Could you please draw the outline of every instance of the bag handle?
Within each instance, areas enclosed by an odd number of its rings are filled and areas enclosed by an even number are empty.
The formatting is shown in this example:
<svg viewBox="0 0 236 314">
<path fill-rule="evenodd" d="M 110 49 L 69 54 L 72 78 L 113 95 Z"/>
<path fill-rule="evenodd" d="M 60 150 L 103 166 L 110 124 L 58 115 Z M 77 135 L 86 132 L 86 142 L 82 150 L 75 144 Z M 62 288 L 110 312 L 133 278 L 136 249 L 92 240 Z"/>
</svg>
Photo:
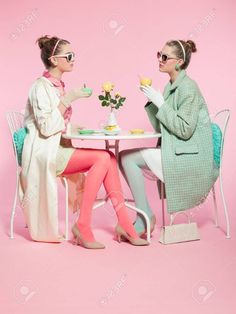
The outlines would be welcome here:
<svg viewBox="0 0 236 314">
<path fill-rule="evenodd" d="M 162 209 L 162 225 L 164 229 L 165 226 L 165 212 L 164 195 L 164 184 L 161 180 L 161 193 Z M 181 211 L 178 212 L 173 214 L 170 214 L 170 224 L 168 225 L 172 226 L 175 218 L 177 215 L 182 214 L 186 216 L 187 216 L 189 225 L 191 222 L 191 220 L 190 215 L 185 212 Z"/>
<path fill-rule="evenodd" d="M 173 225 L 174 219 L 175 219 L 177 215 L 181 214 L 186 216 L 188 218 L 188 222 L 189 224 L 191 223 L 191 219 L 189 214 L 185 212 L 181 211 L 173 214 L 170 214 L 170 226 Z"/>
</svg>

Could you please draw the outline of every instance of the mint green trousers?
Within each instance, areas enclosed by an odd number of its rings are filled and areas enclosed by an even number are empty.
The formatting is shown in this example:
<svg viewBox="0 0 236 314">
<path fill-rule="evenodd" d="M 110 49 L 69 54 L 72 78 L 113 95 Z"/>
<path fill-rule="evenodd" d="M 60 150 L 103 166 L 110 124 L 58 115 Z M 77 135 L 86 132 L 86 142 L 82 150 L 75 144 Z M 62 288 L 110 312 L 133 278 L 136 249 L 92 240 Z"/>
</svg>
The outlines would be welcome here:
<svg viewBox="0 0 236 314">
<path fill-rule="evenodd" d="M 144 176 L 145 170 L 151 171 L 144 159 L 140 151 L 142 149 L 131 149 L 129 150 L 125 150 L 120 152 L 119 157 L 119 166 L 122 173 L 126 181 L 129 186 L 133 196 L 135 202 L 135 206 L 143 210 L 147 214 L 150 219 L 154 215 L 149 205 L 145 189 L 145 183 Z M 137 232 L 142 232 L 146 227 L 145 222 L 142 217 L 139 213 L 135 222 L 135 228 Z"/>
</svg>

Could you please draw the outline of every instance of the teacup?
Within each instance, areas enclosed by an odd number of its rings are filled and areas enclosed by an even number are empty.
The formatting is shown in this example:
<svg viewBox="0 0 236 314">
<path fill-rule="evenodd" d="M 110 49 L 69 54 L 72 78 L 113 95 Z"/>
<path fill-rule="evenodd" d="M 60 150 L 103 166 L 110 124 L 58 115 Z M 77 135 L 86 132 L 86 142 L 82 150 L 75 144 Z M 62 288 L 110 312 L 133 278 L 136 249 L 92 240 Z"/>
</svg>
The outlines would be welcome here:
<svg viewBox="0 0 236 314">
<path fill-rule="evenodd" d="M 143 86 L 151 86 L 152 84 L 152 79 L 145 77 L 141 78 L 140 79 L 140 85 Z"/>
</svg>

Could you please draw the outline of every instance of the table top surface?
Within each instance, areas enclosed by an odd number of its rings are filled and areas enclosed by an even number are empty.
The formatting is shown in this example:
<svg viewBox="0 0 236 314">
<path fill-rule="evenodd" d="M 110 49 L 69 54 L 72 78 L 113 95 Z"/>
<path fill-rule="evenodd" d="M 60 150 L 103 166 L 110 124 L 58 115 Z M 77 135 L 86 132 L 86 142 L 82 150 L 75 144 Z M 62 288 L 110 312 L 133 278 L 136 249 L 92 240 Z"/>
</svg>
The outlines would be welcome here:
<svg viewBox="0 0 236 314">
<path fill-rule="evenodd" d="M 61 135 L 65 138 L 70 139 L 78 139 L 97 140 L 123 140 L 142 139 L 146 139 L 157 138 L 161 137 L 161 133 L 151 132 L 145 132 L 142 134 L 132 134 L 128 131 L 121 131 L 119 134 L 115 135 L 107 135 L 103 133 L 104 132 L 98 130 L 91 134 L 81 134 L 78 132 L 74 132 L 68 133 Z"/>
</svg>

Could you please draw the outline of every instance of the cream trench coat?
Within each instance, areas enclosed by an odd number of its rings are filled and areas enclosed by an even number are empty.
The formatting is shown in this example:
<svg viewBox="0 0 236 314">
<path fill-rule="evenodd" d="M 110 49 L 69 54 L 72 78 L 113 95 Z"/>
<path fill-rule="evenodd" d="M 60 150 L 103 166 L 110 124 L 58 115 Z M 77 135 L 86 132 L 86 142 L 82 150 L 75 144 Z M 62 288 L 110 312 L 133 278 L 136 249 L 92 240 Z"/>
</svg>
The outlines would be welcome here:
<svg viewBox="0 0 236 314">
<path fill-rule="evenodd" d="M 32 240 L 48 242 L 60 242 L 62 238 L 59 233 L 58 222 L 58 203 L 56 173 L 56 159 L 62 131 L 65 127 L 64 119 L 59 110 L 58 105 L 60 101 L 60 93 L 47 78 L 41 77 L 35 81 L 30 90 L 26 107 L 24 123 L 28 130 L 24 144 L 22 156 L 22 169 L 20 177 L 20 181 L 19 192 L 21 203 Z M 75 175 L 70 176 L 72 179 L 69 185 L 70 190 L 74 192 L 70 197 L 70 204 L 75 207 L 79 204 L 73 198 L 81 196 L 84 174 L 77 174 L 77 180 L 75 180 Z"/>
</svg>

